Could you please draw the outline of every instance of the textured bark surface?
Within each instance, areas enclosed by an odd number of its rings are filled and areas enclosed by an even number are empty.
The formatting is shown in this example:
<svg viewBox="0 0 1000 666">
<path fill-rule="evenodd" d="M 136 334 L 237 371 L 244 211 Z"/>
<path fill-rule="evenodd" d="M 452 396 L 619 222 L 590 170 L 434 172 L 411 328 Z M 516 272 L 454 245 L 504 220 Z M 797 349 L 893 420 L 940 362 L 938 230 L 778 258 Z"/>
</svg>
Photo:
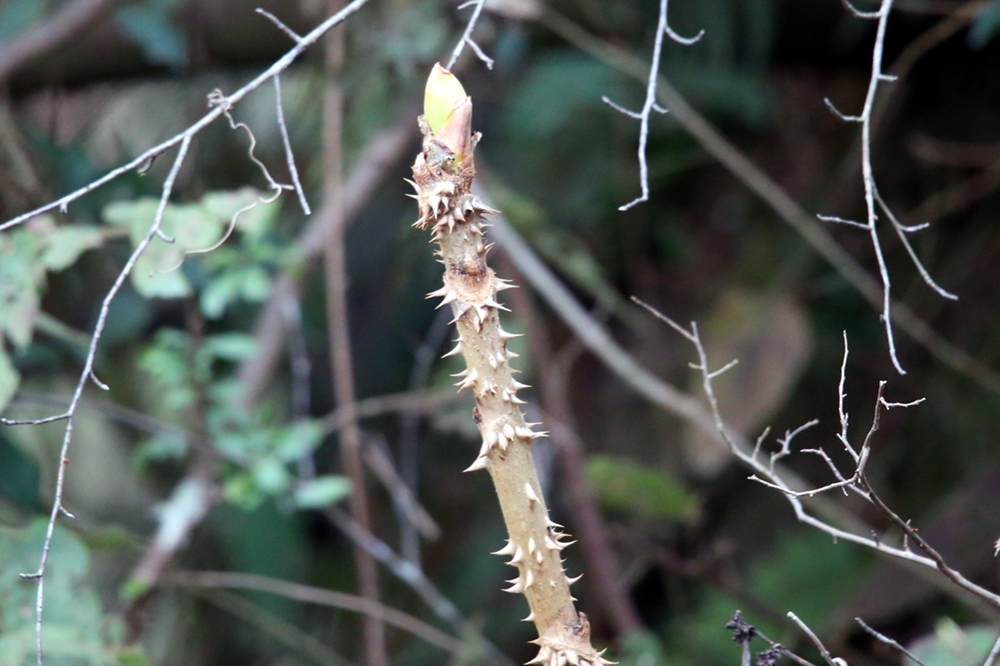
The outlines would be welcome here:
<svg viewBox="0 0 1000 666">
<path fill-rule="evenodd" d="M 455 115 L 463 122 L 452 122 L 435 136 L 421 115 L 423 148 L 413 167 L 420 217 L 415 226 L 432 231 L 441 263 L 445 266 L 444 286 L 432 294 L 451 306 L 459 336 L 457 346 L 447 355 L 463 354 L 468 367 L 460 374 L 459 391 L 469 387 L 477 399 L 474 417 L 483 438 L 482 447 L 468 471 L 486 468 L 492 477 L 509 534 L 508 544 L 495 554 L 512 556 L 509 562 L 519 572 L 505 591 L 524 594 L 532 611 L 528 617 L 538 628 L 540 652 L 529 664 L 599 666 L 607 663 L 591 645 L 589 624 L 584 613 L 577 613 L 569 587 L 575 580 L 566 577 L 560 553 L 571 541 L 549 517 L 532 456 L 531 443 L 544 434 L 533 430 L 521 411 L 517 390 L 527 387 L 516 380 L 509 361 L 517 356 L 507 348 L 507 342 L 515 336 L 501 329 L 497 292 L 512 285 L 496 277 L 485 261 L 489 246 L 484 237 L 483 216 L 493 212 L 469 191 L 475 173 L 473 155 L 477 138 L 471 135 L 471 101 L 467 98 L 455 106 Z"/>
</svg>

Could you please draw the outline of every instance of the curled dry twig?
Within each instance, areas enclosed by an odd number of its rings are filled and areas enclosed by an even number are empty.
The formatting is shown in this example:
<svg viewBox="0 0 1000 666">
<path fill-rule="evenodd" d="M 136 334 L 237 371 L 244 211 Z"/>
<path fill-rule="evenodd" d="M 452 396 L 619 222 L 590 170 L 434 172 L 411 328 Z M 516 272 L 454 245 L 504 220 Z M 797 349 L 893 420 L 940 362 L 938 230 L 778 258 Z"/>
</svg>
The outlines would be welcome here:
<svg viewBox="0 0 1000 666">
<path fill-rule="evenodd" d="M 160 201 L 148 232 L 138 243 L 103 300 L 81 373 L 67 411 L 56 415 L 36 420 L 0 420 L 4 425 L 36 425 L 65 420 L 66 424 L 59 459 L 54 500 L 47 528 L 38 569 L 21 576 L 38 581 L 36 608 L 36 649 L 38 666 L 43 664 L 42 626 L 44 611 L 44 578 L 56 522 L 60 514 L 73 517 L 63 504 L 63 495 L 75 414 L 85 386 L 89 380 L 103 390 L 109 389 L 96 375 L 94 370 L 97 348 L 103 334 L 111 304 L 146 248 L 157 237 L 167 242 L 171 240 L 161 229 L 164 214 L 179 172 L 194 137 L 220 117 L 227 116 L 232 106 L 270 79 L 279 75 L 304 51 L 327 32 L 365 5 L 368 0 L 354 0 L 297 41 L 294 47 L 262 73 L 229 96 L 214 92 L 210 111 L 182 132 L 149 149 L 131 161 L 61 198 L 0 224 L 0 231 L 15 227 L 42 213 L 57 209 L 67 213 L 69 204 L 102 186 L 131 171 L 145 171 L 155 158 L 174 147 L 179 146 L 174 162 L 163 184 Z M 267 175 L 268 181 L 278 192 L 291 186 L 279 186 Z"/>
</svg>

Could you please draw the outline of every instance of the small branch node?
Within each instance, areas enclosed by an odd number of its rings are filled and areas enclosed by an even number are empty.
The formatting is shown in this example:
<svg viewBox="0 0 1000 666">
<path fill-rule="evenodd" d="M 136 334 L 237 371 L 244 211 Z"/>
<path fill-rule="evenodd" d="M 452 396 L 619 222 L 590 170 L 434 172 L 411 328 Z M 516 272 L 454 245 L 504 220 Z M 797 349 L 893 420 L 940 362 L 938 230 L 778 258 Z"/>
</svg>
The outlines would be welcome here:
<svg viewBox="0 0 1000 666">
<path fill-rule="evenodd" d="M 881 18 L 881 11 L 869 12 L 863 12 L 859 10 L 848 0 L 841 0 L 844 7 L 852 14 L 858 18 L 873 20 Z"/>
<path fill-rule="evenodd" d="M 866 231 L 871 231 L 868 225 L 856 221 L 835 216 L 830 216 L 818 214 L 817 218 L 822 221 L 827 222 L 847 225 L 862 229 Z"/>
<path fill-rule="evenodd" d="M 845 114 L 839 110 L 829 98 L 823 98 L 826 105 L 833 114 L 845 122 L 863 122 L 863 117 L 859 115 L 851 115 Z"/>
<path fill-rule="evenodd" d="M 686 38 L 677 33 L 667 24 L 665 27 L 666 34 L 674 41 L 683 45 L 690 46 L 700 41 L 705 34 L 705 29 L 701 29 L 694 37 Z"/>
<path fill-rule="evenodd" d="M 301 44 L 303 40 L 302 37 L 292 30 L 278 18 L 271 13 L 261 8 L 257 8 L 255 11 L 269 20 L 282 32 L 296 43 Z"/>
<path fill-rule="evenodd" d="M 616 103 L 606 96 L 602 96 L 602 101 L 620 113 L 627 116 L 638 120 L 642 120 L 642 114 L 626 108 Z"/>
<path fill-rule="evenodd" d="M 110 390 L 109 386 L 100 380 L 96 375 L 92 368 L 89 372 L 89 377 L 94 384 L 99 388 L 105 391 L 109 391 Z"/>
<path fill-rule="evenodd" d="M 467 43 L 473 50 L 479 59 L 486 65 L 487 69 L 492 70 L 494 65 L 494 61 L 491 57 L 487 56 L 483 50 L 473 38 L 469 37 Z"/>
<path fill-rule="evenodd" d="M 708 374 L 709 379 L 713 379 L 723 374 L 727 371 L 740 363 L 738 358 L 733 360 L 721 368 L 715 371 Z"/>
<path fill-rule="evenodd" d="M 875 630 L 864 622 L 860 617 L 856 617 L 855 621 L 860 625 L 863 630 L 877 640 L 892 647 L 900 652 L 917 664 L 921 666 L 926 666 L 918 658 L 896 641 Z"/>
</svg>

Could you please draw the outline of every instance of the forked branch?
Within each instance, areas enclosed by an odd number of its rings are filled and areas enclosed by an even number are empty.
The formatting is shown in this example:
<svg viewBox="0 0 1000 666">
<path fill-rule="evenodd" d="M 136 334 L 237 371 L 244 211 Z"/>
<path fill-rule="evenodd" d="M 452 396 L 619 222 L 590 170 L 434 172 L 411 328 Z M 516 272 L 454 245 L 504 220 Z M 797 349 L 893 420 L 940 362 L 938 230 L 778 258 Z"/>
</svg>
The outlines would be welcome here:
<svg viewBox="0 0 1000 666">
<path fill-rule="evenodd" d="M 819 215 L 819 220 L 844 224 L 866 230 L 869 234 L 876 258 L 882 283 L 882 318 L 885 329 L 891 361 L 900 374 L 906 374 L 898 358 L 893 331 L 891 307 L 891 279 L 886 263 L 877 228 L 878 210 L 883 211 L 925 283 L 944 298 L 957 301 L 957 296 L 945 290 L 934 281 L 911 245 L 908 235 L 927 228 L 927 224 L 908 226 L 901 224 L 879 192 L 875 181 L 871 151 L 873 115 L 879 83 L 896 81 L 896 77 L 882 72 L 882 62 L 885 36 L 889 17 L 894 0 L 881 0 L 880 10 L 873 12 L 861 12 L 847 0 L 842 0 L 845 6 L 855 17 L 879 21 L 872 53 L 872 66 L 868 89 L 861 113 L 857 115 L 845 115 L 828 99 L 824 100 L 830 110 L 843 121 L 861 123 L 862 173 L 867 214 L 867 219 L 863 223 L 832 216 Z"/>
<path fill-rule="evenodd" d="M 872 488 L 866 476 L 865 467 L 870 455 L 872 442 L 878 430 L 882 411 L 900 407 L 912 407 L 921 403 L 923 399 L 910 402 L 889 402 L 883 396 L 885 382 L 880 382 L 871 426 L 859 446 L 852 445 L 848 438 L 848 415 L 844 409 L 846 369 L 848 351 L 846 333 L 844 337 L 845 347 L 838 394 L 840 429 L 837 439 L 853 463 L 854 469 L 850 475 L 843 474 L 823 449 L 807 449 L 802 452 L 818 455 L 825 461 L 836 481 L 807 490 L 794 490 L 774 463 L 775 457 L 766 462 L 761 454 L 761 442 L 749 453 L 740 447 L 722 419 L 712 381 L 718 373 L 711 371 L 707 355 L 695 323 L 686 329 L 645 303 L 632 299 L 674 329 L 695 347 L 698 362 L 691 365 L 702 375 L 702 385 L 718 432 L 735 456 L 754 472 L 749 478 L 780 492 L 792 506 L 798 520 L 830 535 L 836 539 L 858 544 L 899 559 L 936 569 L 958 587 L 1000 609 L 1000 596 L 972 582 L 948 564 L 944 557 L 926 541 L 912 525 L 889 508 Z M 864 536 L 839 528 L 816 517 L 806 511 L 801 500 L 832 491 L 853 492 L 872 504 L 890 520 L 903 535 L 902 543 L 897 545 L 877 536 Z M 800 428 L 785 436 L 777 458 L 791 454 L 791 439 L 804 428 Z M 921 553 L 911 550 L 911 542 Z"/>
</svg>

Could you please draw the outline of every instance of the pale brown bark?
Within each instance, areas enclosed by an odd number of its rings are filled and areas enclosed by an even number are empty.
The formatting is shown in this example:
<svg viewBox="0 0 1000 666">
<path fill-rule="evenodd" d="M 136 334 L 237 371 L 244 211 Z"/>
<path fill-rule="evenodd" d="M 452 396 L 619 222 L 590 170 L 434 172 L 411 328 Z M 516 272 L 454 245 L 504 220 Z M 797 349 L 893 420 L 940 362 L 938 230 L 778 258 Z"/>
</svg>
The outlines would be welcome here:
<svg viewBox="0 0 1000 666">
<path fill-rule="evenodd" d="M 463 353 L 468 368 L 460 374 L 460 389 L 471 388 L 477 403 L 473 414 L 483 438 L 482 448 L 468 471 L 486 468 L 492 477 L 509 534 L 509 543 L 496 554 L 512 556 L 509 563 L 519 571 L 505 591 L 525 594 L 539 635 L 540 652 L 529 664 L 600 666 L 607 663 L 591 645 L 589 624 L 584 614 L 576 611 L 569 588 L 572 581 L 565 574 L 560 553 L 571 542 L 550 519 L 532 457 L 531 443 L 544 433 L 534 432 L 519 408 L 518 390 L 526 386 L 516 381 L 509 361 L 517 355 L 506 348 L 511 335 L 500 326 L 497 292 L 511 285 L 497 277 L 485 262 L 488 246 L 484 238 L 482 215 L 492 212 L 469 190 L 475 173 L 472 156 L 476 141 L 470 134 L 471 101 L 467 98 L 456 106 L 453 115 L 463 118 L 464 126 L 447 125 L 434 137 L 422 116 L 420 121 L 425 143 L 413 169 L 421 217 L 415 226 L 432 229 L 445 270 L 443 288 L 431 294 L 451 304 L 460 341 L 451 354 Z M 457 157 L 448 146 L 461 146 Z"/>
</svg>

